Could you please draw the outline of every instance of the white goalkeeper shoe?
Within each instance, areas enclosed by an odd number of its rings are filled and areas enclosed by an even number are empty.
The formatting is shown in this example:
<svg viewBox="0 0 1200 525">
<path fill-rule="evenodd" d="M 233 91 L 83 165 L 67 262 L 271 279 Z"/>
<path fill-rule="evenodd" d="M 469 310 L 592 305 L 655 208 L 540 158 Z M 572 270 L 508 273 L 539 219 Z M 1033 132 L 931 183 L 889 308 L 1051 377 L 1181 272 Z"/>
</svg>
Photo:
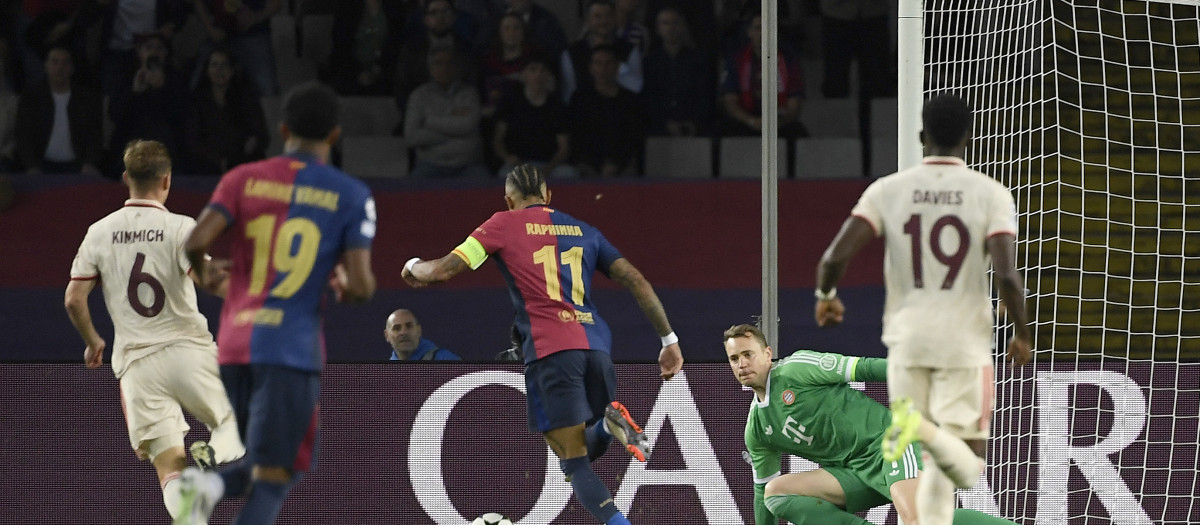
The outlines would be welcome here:
<svg viewBox="0 0 1200 525">
<path fill-rule="evenodd" d="M 187 467 L 180 476 L 180 498 L 179 509 L 172 525 L 207 525 L 210 516 L 217 503 L 223 495 L 224 489 L 224 483 L 220 475 L 213 472 L 207 472 L 195 467 Z"/>
</svg>

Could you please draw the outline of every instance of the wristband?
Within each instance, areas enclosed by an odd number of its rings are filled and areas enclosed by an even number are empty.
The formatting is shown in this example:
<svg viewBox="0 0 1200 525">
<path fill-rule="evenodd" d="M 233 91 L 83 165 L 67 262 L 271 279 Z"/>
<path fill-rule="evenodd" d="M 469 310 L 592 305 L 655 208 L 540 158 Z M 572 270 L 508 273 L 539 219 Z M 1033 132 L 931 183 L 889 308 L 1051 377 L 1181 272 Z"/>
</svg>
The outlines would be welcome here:
<svg viewBox="0 0 1200 525">
<path fill-rule="evenodd" d="M 413 271 L 413 267 L 416 263 L 421 261 L 420 257 L 415 257 L 410 259 L 405 263 L 404 268 L 410 272 L 410 275 Z"/>
<path fill-rule="evenodd" d="M 814 297 L 819 301 L 831 301 L 837 297 L 837 291 L 836 287 L 832 288 L 828 292 L 824 292 L 818 287 L 814 293 Z"/>
<path fill-rule="evenodd" d="M 668 346 L 672 344 L 677 344 L 679 340 L 675 332 L 671 332 L 665 336 L 661 336 L 662 347 Z"/>
</svg>

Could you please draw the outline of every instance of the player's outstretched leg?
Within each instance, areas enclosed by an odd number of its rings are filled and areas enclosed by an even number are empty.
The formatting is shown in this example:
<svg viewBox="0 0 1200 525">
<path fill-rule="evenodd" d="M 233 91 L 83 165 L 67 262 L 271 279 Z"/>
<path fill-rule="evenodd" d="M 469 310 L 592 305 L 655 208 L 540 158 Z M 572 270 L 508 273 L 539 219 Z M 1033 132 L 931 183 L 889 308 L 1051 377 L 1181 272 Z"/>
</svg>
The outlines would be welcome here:
<svg viewBox="0 0 1200 525">
<path fill-rule="evenodd" d="M 766 498 L 764 503 L 776 519 L 784 519 L 796 525 L 871 525 L 868 521 L 848 512 L 825 500 L 811 496 L 797 495 L 773 495 Z"/>
<path fill-rule="evenodd" d="M 604 422 L 606 430 L 625 447 L 630 454 L 641 462 L 645 462 L 649 454 L 649 442 L 642 430 L 633 420 L 628 411 L 620 402 L 614 401 L 606 409 Z"/>
<path fill-rule="evenodd" d="M 1016 525 L 1016 523 L 1005 519 L 989 515 L 984 513 L 969 509 L 958 508 L 954 510 L 953 525 Z"/>
<path fill-rule="evenodd" d="M 910 399 L 902 397 L 891 402 L 892 421 L 885 433 L 885 437 L 881 445 L 884 459 L 889 462 L 899 461 L 905 450 L 916 439 L 922 420 L 920 413 L 915 410 Z"/>
<path fill-rule="evenodd" d="M 917 500 L 917 511 L 922 525 L 951 525 L 955 506 L 955 487 L 948 477 L 932 462 L 926 462 L 918 479 Z"/>
<path fill-rule="evenodd" d="M 945 475 L 958 488 L 969 489 L 977 483 L 985 465 L 984 460 L 976 455 L 967 444 L 957 437 L 927 420 L 913 406 L 911 400 L 904 398 L 898 398 L 891 404 L 892 422 L 886 432 L 881 446 L 883 457 L 888 461 L 898 461 L 907 446 L 914 441 L 922 442 L 933 463 L 939 466 Z"/>
<path fill-rule="evenodd" d="M 203 471 L 195 467 L 187 467 L 180 476 L 180 497 L 179 510 L 175 515 L 172 525 L 207 525 L 209 516 L 224 493 L 224 484 L 221 477 L 217 473 Z"/>
</svg>

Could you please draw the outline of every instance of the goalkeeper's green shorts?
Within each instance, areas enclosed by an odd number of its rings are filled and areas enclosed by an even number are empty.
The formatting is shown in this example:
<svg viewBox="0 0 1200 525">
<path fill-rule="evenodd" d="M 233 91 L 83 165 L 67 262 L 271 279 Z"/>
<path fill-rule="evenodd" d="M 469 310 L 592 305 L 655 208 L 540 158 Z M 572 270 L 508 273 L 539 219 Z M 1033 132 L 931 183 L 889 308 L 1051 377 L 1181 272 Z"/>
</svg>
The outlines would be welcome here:
<svg viewBox="0 0 1200 525">
<path fill-rule="evenodd" d="M 852 513 L 861 511 L 892 502 L 890 487 L 893 483 L 907 479 L 916 478 L 923 467 L 920 444 L 913 442 L 904 452 L 899 461 L 889 463 L 883 459 L 881 450 L 876 447 L 873 457 L 861 468 L 822 467 L 836 478 L 843 489 L 846 499 L 846 510 Z"/>
</svg>

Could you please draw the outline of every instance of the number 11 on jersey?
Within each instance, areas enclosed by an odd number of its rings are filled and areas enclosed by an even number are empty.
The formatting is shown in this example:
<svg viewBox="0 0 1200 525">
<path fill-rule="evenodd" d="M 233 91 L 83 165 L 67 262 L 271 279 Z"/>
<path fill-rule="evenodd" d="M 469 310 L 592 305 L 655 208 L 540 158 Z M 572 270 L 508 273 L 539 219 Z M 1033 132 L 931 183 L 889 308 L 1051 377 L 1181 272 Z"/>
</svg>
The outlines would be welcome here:
<svg viewBox="0 0 1200 525">
<path fill-rule="evenodd" d="M 552 299 L 561 300 L 561 287 L 558 266 L 560 259 L 562 264 L 570 268 L 571 301 L 577 305 L 583 305 L 585 294 L 583 283 L 583 248 L 579 246 L 574 247 L 562 252 L 558 258 L 555 258 L 555 245 L 546 245 L 533 253 L 533 263 L 542 265 L 546 283 L 547 295 Z"/>
</svg>

